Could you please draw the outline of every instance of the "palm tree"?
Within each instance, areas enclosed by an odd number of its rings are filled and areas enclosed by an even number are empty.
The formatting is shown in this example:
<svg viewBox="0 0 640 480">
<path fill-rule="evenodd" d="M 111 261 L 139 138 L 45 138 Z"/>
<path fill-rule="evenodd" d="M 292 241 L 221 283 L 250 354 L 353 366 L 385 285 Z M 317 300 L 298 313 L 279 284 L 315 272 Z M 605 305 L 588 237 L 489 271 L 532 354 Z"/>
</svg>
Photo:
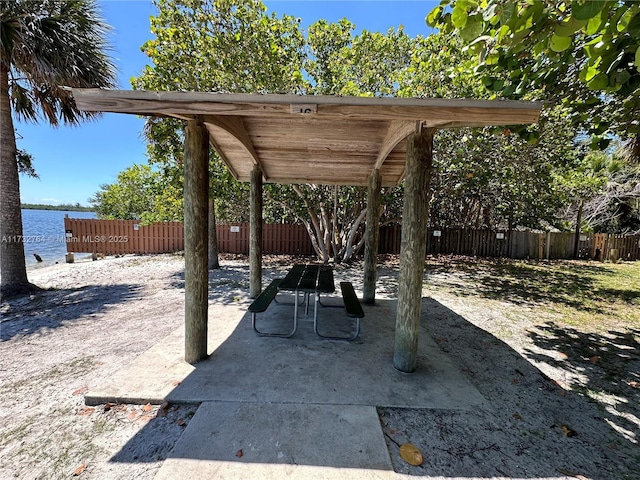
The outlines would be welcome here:
<svg viewBox="0 0 640 480">
<path fill-rule="evenodd" d="M 35 122 L 42 118 L 55 127 L 61 121 L 68 124 L 75 124 L 94 115 L 77 109 L 70 92 L 60 87 L 64 86 L 79 87 L 110 87 L 115 85 L 115 67 L 106 53 L 108 48 L 107 33 L 110 27 L 100 18 L 95 0 L 13 0 L 0 2 L 0 146 L 0 277 L 0 295 L 25 294 L 38 288 L 27 281 L 22 229 L 19 178 L 13 114 L 22 119 Z"/>
</svg>

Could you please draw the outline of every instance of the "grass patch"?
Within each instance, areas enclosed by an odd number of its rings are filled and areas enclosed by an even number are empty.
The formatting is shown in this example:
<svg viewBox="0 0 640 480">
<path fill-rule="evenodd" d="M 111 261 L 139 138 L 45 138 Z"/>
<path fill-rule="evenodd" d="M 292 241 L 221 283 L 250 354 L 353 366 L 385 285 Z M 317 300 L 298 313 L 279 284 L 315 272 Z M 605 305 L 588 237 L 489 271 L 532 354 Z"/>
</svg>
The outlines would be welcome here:
<svg viewBox="0 0 640 480">
<path fill-rule="evenodd" d="M 442 290 L 460 296 L 472 296 L 504 301 L 519 305 L 534 307 L 553 314 L 555 319 L 567 325 L 601 331 L 624 325 L 630 328 L 640 328 L 640 261 L 616 264 L 578 261 L 542 262 L 512 261 L 482 261 L 474 262 L 467 261 L 427 266 L 429 290 L 436 291 Z M 446 272 L 456 272 L 456 282 L 446 282 Z M 434 281 L 429 281 L 429 275 L 433 276 Z"/>
</svg>

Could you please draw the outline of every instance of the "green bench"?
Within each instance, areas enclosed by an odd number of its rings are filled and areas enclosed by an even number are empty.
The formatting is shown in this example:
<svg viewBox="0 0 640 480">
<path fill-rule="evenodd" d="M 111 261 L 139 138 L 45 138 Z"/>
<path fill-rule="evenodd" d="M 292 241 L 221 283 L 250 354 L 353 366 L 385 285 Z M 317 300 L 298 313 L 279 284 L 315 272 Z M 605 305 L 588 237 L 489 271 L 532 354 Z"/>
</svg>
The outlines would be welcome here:
<svg viewBox="0 0 640 480">
<path fill-rule="evenodd" d="M 275 298 L 278 292 L 278 287 L 284 279 L 275 279 L 269 284 L 251 304 L 248 309 L 252 316 L 252 326 L 255 332 L 260 336 L 278 337 L 287 338 L 293 336 L 297 329 L 297 323 L 295 317 L 291 332 L 283 333 L 276 332 L 272 333 L 261 331 L 257 328 L 256 321 L 256 317 L 258 313 L 263 313 Z"/>
<path fill-rule="evenodd" d="M 317 315 L 314 319 L 314 329 L 316 334 L 322 338 L 334 340 L 345 340 L 350 341 L 354 340 L 359 336 L 360 326 L 360 319 L 364 317 L 364 312 L 352 284 L 349 282 L 340 282 L 340 286 L 345 310 L 348 317 L 355 318 L 355 331 L 352 336 L 346 337 L 327 336 L 319 333 L 318 328 Z"/>
</svg>

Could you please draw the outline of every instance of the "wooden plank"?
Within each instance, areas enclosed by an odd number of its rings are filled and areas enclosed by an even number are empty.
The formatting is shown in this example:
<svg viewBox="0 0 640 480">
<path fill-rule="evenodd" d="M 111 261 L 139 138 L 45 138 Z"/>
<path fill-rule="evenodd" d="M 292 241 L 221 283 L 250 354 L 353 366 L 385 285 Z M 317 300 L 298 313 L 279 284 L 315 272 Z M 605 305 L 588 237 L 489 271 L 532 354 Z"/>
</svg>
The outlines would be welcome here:
<svg viewBox="0 0 640 480">
<path fill-rule="evenodd" d="M 391 152 L 401 141 L 406 139 L 410 134 L 416 131 L 416 121 L 400 121 L 396 120 L 391 122 L 389 126 L 375 161 L 374 170 L 378 170 L 380 168 Z"/>
<path fill-rule="evenodd" d="M 242 119 L 238 117 L 206 116 L 204 120 L 207 123 L 224 130 L 238 140 L 251 156 L 256 164 L 260 166 L 260 161 L 252 142 L 246 129 Z M 212 130 L 208 128 L 209 133 L 211 134 Z"/>
<path fill-rule="evenodd" d="M 313 117 L 330 116 L 357 118 L 423 119 L 429 121 L 428 126 L 445 121 L 456 122 L 457 126 L 494 125 L 536 123 L 543 102 L 473 100 L 463 99 L 426 99 L 387 97 L 352 97 L 281 95 L 229 94 L 194 92 L 160 92 L 71 88 L 77 106 L 82 110 L 141 114 L 220 115 L 281 116 L 299 120 L 301 116 L 291 113 L 290 104 L 318 104 L 317 112 Z"/>
</svg>

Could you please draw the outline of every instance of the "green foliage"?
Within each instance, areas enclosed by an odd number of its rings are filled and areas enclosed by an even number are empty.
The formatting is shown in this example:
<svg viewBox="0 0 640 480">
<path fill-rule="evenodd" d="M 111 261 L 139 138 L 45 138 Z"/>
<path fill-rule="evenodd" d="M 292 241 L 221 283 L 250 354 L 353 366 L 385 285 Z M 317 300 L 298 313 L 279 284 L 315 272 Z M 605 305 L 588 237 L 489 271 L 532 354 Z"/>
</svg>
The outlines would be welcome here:
<svg viewBox="0 0 640 480">
<path fill-rule="evenodd" d="M 180 190 L 169 182 L 165 176 L 148 165 L 139 165 L 135 164 L 119 174 L 116 183 L 103 185 L 100 190 L 89 201 L 97 213 L 99 218 L 108 219 L 135 219 L 147 223 L 162 221 L 182 221 L 183 215 L 183 199 Z"/>
<path fill-rule="evenodd" d="M 39 178 L 39 176 L 35 170 L 33 163 L 33 156 L 24 150 L 18 149 L 16 153 L 16 158 L 18 166 L 18 170 L 20 174 L 26 175 L 32 178 Z"/>
<path fill-rule="evenodd" d="M 302 76 L 301 70 L 304 40 L 295 18 L 288 16 L 267 15 L 265 5 L 260 0 L 244 0 L 239 2 L 200 0 L 154 0 L 160 14 L 151 18 L 151 31 L 156 38 L 146 42 L 141 48 L 153 63 L 153 67 L 147 66 L 141 76 L 132 79 L 133 89 L 184 90 L 241 93 L 292 93 L 299 90 Z"/>
<path fill-rule="evenodd" d="M 90 207 L 83 206 L 78 203 L 74 204 L 62 204 L 58 205 L 42 204 L 22 204 L 21 207 L 22 209 L 37 210 L 43 210 L 66 211 L 74 211 L 91 212 L 95 211 L 94 208 Z"/>
<path fill-rule="evenodd" d="M 619 155 L 620 150 L 613 152 L 597 152 L 587 155 L 584 159 L 571 174 L 568 184 L 573 187 L 577 198 L 583 202 L 582 228 L 598 232 L 636 233 L 640 232 L 640 168 Z"/>
<path fill-rule="evenodd" d="M 97 3 L 92 0 L 74 1 L 34 0 L 14 0 L 10 2 L 3 2 L 0 11 L 0 29 L 1 35 L 0 52 L 2 66 L 9 69 L 9 93 L 14 113 L 26 120 L 37 120 L 40 113 L 51 125 L 57 125 L 60 119 L 67 123 L 75 124 L 86 118 L 93 117 L 95 113 L 78 111 L 69 92 L 58 87 L 64 86 L 77 87 L 113 87 L 115 83 L 115 67 L 106 53 L 109 48 L 106 38 L 109 28 L 98 15 Z"/>
<path fill-rule="evenodd" d="M 344 18 L 337 23 L 329 23 L 323 19 L 310 26 L 307 41 L 310 52 L 304 68 L 310 81 L 307 87 L 307 94 L 341 95 L 346 96 L 391 96 L 396 95 L 398 78 L 408 64 L 411 52 L 412 40 L 401 28 L 397 30 L 391 29 L 385 34 L 363 30 L 358 36 L 352 36 L 356 26 Z"/>
<path fill-rule="evenodd" d="M 433 34 L 427 37 L 418 36 L 411 41 L 411 55 L 407 67 L 398 73 L 398 97 L 452 98 L 487 98 L 488 94 L 479 78 L 468 74 L 464 67 L 466 62 L 471 61 L 471 55 L 463 50 L 461 41 L 455 36 L 439 34 Z"/>
<path fill-rule="evenodd" d="M 640 82 L 640 4 L 634 1 L 599 0 L 595 1 L 547 2 L 532 0 L 517 3 L 510 0 L 485 0 L 481 2 L 466 0 L 445 0 L 426 17 L 430 25 L 439 27 L 443 32 L 458 34 L 477 58 L 466 65 L 468 70 L 482 76 L 486 86 L 498 97 L 547 99 L 565 105 L 572 114 L 571 120 L 595 137 L 592 146 L 603 150 L 609 143 L 608 135 L 618 135 L 624 138 L 635 138 L 640 130 L 637 120 L 640 107 L 638 89 Z M 497 75 L 502 81 L 493 81 Z"/>
<path fill-rule="evenodd" d="M 141 48 L 155 65 L 146 67 L 140 77 L 130 79 L 134 89 L 159 90 L 181 90 L 244 93 L 293 93 L 301 89 L 304 38 L 299 30 L 297 20 L 289 16 L 267 15 L 265 6 L 259 1 L 248 0 L 237 3 L 221 1 L 191 1 L 156 0 L 159 14 L 151 19 L 155 39 L 147 41 Z M 150 118 L 147 122 L 145 134 L 149 142 L 147 150 L 150 163 L 158 167 L 167 181 L 182 199 L 182 184 L 184 121 L 170 118 Z M 248 219 L 248 189 L 236 181 L 212 148 L 210 156 L 210 191 L 212 197 L 225 200 L 216 202 L 216 216 L 219 221 L 236 222 Z"/>
<path fill-rule="evenodd" d="M 430 221 L 433 226 L 468 227 L 502 227 L 515 226 L 537 228 L 549 224 L 558 224 L 555 213 L 565 197 L 555 177 L 572 163 L 576 148 L 573 142 L 577 132 L 569 123 L 562 109 L 546 108 L 539 125 L 521 130 L 522 135 L 515 135 L 515 127 L 443 130 L 438 132 L 434 144 L 434 172 Z M 410 97 L 416 96 L 454 98 L 487 98 L 491 95 L 481 78 L 469 73 L 467 65 L 474 57 L 456 36 L 439 33 L 425 38 L 417 37 L 413 44 L 411 62 L 400 77 L 399 95 Z M 540 136 L 540 142 L 530 142 L 533 135 Z M 494 77 L 490 83 L 504 81 L 499 77 Z"/>
</svg>

